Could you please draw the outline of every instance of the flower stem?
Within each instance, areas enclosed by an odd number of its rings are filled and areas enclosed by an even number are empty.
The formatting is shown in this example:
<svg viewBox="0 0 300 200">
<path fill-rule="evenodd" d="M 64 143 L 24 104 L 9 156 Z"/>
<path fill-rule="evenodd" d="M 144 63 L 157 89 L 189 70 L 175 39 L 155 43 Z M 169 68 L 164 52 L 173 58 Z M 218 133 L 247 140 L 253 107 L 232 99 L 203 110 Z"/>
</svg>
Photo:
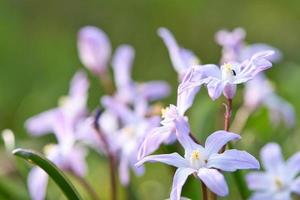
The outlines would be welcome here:
<svg viewBox="0 0 300 200">
<path fill-rule="evenodd" d="M 94 127 L 96 131 L 98 134 L 99 138 L 103 144 L 105 150 L 108 157 L 109 163 L 110 174 L 111 192 L 111 198 L 112 200 L 116 200 L 117 199 L 116 182 L 116 173 L 115 175 L 116 169 L 115 162 L 116 162 L 114 153 L 110 150 L 109 144 L 98 123 L 98 121 L 101 115 L 102 111 L 100 110 L 101 109 L 97 110 L 94 123 Z"/>
</svg>

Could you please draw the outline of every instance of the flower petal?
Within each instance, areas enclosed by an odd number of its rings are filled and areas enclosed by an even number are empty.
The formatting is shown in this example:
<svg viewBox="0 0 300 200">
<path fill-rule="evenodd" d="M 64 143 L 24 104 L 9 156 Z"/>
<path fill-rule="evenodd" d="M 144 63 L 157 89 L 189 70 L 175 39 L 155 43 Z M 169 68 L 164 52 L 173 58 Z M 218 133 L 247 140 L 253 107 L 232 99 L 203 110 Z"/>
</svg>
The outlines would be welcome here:
<svg viewBox="0 0 300 200">
<path fill-rule="evenodd" d="M 77 175 L 82 177 L 86 174 L 87 168 L 86 162 L 85 158 L 87 153 L 85 149 L 78 145 L 75 145 L 70 154 L 68 156 L 68 164 L 70 169 Z"/>
<path fill-rule="evenodd" d="M 179 142 L 184 148 L 186 152 L 190 152 L 196 149 L 202 149 L 204 148 L 200 145 L 195 143 L 192 138 L 191 138 L 189 134 L 190 134 L 190 128 L 188 122 L 183 118 L 178 118 L 175 123 L 176 125 L 176 135 Z"/>
<path fill-rule="evenodd" d="M 122 45 L 118 47 L 113 58 L 112 65 L 113 67 L 115 80 L 118 90 L 122 88 L 127 87 L 131 82 L 131 70 L 135 52 L 134 53 L 134 49 L 129 45 Z"/>
<path fill-rule="evenodd" d="M 56 115 L 57 109 L 53 109 L 46 111 L 30 118 L 25 122 L 25 126 L 29 133 L 33 135 L 41 135 L 49 133 L 53 131 L 54 127 L 53 122 Z"/>
<path fill-rule="evenodd" d="M 162 81 L 151 81 L 149 82 L 140 84 L 138 87 L 138 91 L 139 91 L 141 96 L 149 101 L 152 101 L 161 99 L 169 95 L 170 93 L 170 87 L 166 82 Z"/>
<path fill-rule="evenodd" d="M 280 146 L 278 144 L 274 143 L 267 143 L 262 149 L 260 153 L 261 158 L 264 168 L 268 171 L 275 172 L 275 173 L 279 171 L 283 166 L 284 162 L 282 155 Z"/>
<path fill-rule="evenodd" d="M 299 152 L 295 154 L 290 158 L 288 159 L 286 163 L 288 165 L 286 166 L 288 170 L 287 170 L 289 174 L 290 177 L 293 178 L 300 172 L 300 152 Z"/>
<path fill-rule="evenodd" d="M 300 195 L 300 177 L 297 178 L 292 182 L 291 187 L 291 191 L 299 195 Z"/>
<path fill-rule="evenodd" d="M 198 175 L 199 177 L 210 190 L 215 193 L 219 196 L 224 196 L 228 195 L 228 187 L 226 181 L 224 177 L 218 170 L 214 169 L 201 168 L 200 170 L 199 168 Z"/>
<path fill-rule="evenodd" d="M 181 167 L 189 167 L 189 163 L 182 157 L 177 153 L 173 153 L 171 154 L 167 154 L 153 155 L 147 156 L 142 159 L 136 163 L 136 166 L 139 166 L 145 163 L 146 162 L 160 162 L 173 166 L 180 168 Z"/>
<path fill-rule="evenodd" d="M 187 179 L 189 175 L 195 172 L 195 169 L 187 168 L 178 168 L 175 173 L 173 180 L 172 190 L 170 196 L 170 200 L 180 200 L 182 188 Z"/>
<path fill-rule="evenodd" d="M 237 134 L 231 132 L 223 131 L 217 131 L 213 133 L 206 139 L 205 144 L 205 149 L 209 156 L 210 155 L 214 153 L 218 153 L 220 149 L 230 141 L 235 140 L 237 140 L 241 138 L 241 136 Z"/>
<path fill-rule="evenodd" d="M 220 79 L 218 79 L 210 77 L 210 78 L 206 79 L 208 80 L 207 83 L 208 81 L 207 87 L 208 93 L 211 99 L 214 100 L 215 100 L 220 97 L 224 89 L 225 85 Z"/>
<path fill-rule="evenodd" d="M 106 34 L 100 29 L 96 27 L 91 26 L 88 26 L 81 28 L 78 34 L 78 47 L 79 55 L 80 59 L 84 66 L 91 70 L 93 72 L 97 74 L 101 74 L 105 71 L 107 67 L 107 63 L 110 57 L 111 53 L 111 45 L 109 40 Z"/>
<path fill-rule="evenodd" d="M 129 166 L 129 161 L 128 159 L 125 155 L 120 157 L 119 170 L 119 175 L 120 181 L 122 185 L 128 185 L 130 177 Z"/>
<path fill-rule="evenodd" d="M 245 151 L 241 151 L 233 149 L 232 150 L 228 150 L 221 154 L 213 154 L 209 157 L 208 162 L 208 164 L 207 164 L 209 168 L 213 168 L 220 169 L 224 171 L 235 171 L 238 169 L 259 169 L 259 162 L 251 155 Z"/>
<path fill-rule="evenodd" d="M 170 127 L 166 126 L 161 126 L 163 127 L 158 127 L 153 129 L 146 137 L 139 150 L 138 155 L 138 160 L 139 160 L 148 155 L 152 153 L 158 149 L 161 144 L 165 141 L 169 140 L 169 136 L 170 138 L 172 133 L 173 134 L 175 135 Z"/>
<path fill-rule="evenodd" d="M 256 192 L 250 196 L 249 200 L 267 200 L 265 199 L 275 200 L 273 197 L 273 193 L 267 192 Z M 278 198 L 277 200 L 279 200 Z"/>
<path fill-rule="evenodd" d="M 48 181 L 48 175 L 41 169 L 37 167 L 34 167 L 30 172 L 27 180 L 29 192 L 31 199 L 36 200 L 41 200 L 45 199 Z"/>
<path fill-rule="evenodd" d="M 249 189 L 254 190 L 266 190 L 270 188 L 270 184 L 271 186 L 273 184 L 273 180 L 271 176 L 270 177 L 267 173 L 261 172 L 252 172 L 246 175 L 246 179 Z"/>
</svg>

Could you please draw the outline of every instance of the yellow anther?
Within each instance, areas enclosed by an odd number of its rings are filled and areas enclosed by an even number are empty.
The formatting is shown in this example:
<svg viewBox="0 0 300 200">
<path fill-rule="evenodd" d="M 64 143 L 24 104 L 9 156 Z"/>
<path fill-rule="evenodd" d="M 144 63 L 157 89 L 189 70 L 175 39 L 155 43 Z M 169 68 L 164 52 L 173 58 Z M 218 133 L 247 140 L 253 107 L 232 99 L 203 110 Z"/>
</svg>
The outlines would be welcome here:
<svg viewBox="0 0 300 200">
<path fill-rule="evenodd" d="M 199 160 L 200 158 L 200 152 L 198 150 L 194 150 L 191 155 L 192 159 L 195 160 Z"/>
<path fill-rule="evenodd" d="M 232 70 L 232 64 L 230 63 L 224 63 L 224 65 L 223 65 L 226 70 Z"/>
<path fill-rule="evenodd" d="M 162 109 L 161 110 L 161 114 L 162 118 L 165 118 L 166 116 L 167 111 L 168 113 L 168 108 L 164 108 Z"/>
<path fill-rule="evenodd" d="M 283 187 L 283 183 L 281 179 L 277 177 L 275 177 L 275 184 L 277 189 L 281 189 Z"/>
<path fill-rule="evenodd" d="M 53 144 L 47 144 L 43 149 L 45 155 L 46 153 L 46 155 L 50 153 L 52 149 L 55 145 Z"/>
</svg>

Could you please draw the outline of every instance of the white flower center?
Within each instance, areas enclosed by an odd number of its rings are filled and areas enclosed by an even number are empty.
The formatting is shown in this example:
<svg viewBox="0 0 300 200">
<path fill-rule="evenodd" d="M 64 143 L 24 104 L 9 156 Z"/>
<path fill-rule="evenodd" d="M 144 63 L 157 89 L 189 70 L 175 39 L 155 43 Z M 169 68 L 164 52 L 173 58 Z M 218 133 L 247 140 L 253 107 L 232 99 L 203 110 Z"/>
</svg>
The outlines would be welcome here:
<svg viewBox="0 0 300 200">
<path fill-rule="evenodd" d="M 201 154 L 199 150 L 193 150 L 191 154 L 190 155 L 189 159 L 190 163 L 194 168 L 198 169 L 204 166 L 207 162 L 206 156 L 202 154 Z"/>
<path fill-rule="evenodd" d="M 221 66 L 222 76 L 222 80 L 226 80 L 230 82 L 233 81 L 234 76 L 236 76 L 236 72 L 233 68 L 233 65 L 230 63 L 226 63 Z"/>
<path fill-rule="evenodd" d="M 274 177 L 275 188 L 278 190 L 280 190 L 284 188 L 284 184 L 283 180 L 279 177 Z"/>
</svg>

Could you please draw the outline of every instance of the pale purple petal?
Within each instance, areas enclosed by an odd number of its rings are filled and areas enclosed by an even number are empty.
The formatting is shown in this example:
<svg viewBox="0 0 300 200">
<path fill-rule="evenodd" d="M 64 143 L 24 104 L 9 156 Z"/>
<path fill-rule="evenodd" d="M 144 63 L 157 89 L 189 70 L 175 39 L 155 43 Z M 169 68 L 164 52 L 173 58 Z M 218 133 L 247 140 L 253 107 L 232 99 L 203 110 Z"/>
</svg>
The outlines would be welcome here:
<svg viewBox="0 0 300 200">
<path fill-rule="evenodd" d="M 226 181 L 224 177 L 218 170 L 214 169 L 200 168 L 198 172 L 198 175 L 199 177 L 210 190 L 215 193 L 219 196 L 224 196 L 228 195 L 228 187 Z"/>
<path fill-rule="evenodd" d="M 254 190 L 267 190 L 271 187 L 270 186 L 274 184 L 273 182 L 273 178 L 266 173 L 262 172 L 252 172 L 248 174 L 247 173 L 246 178 L 247 184 L 249 188 L 249 189 Z"/>
<path fill-rule="evenodd" d="M 218 153 L 222 147 L 228 143 L 229 141 L 236 140 L 240 139 L 242 137 L 239 135 L 231 132 L 223 131 L 217 131 L 208 136 L 208 137 L 205 142 L 205 149 L 209 156 L 210 155 L 214 153 Z"/>
<path fill-rule="evenodd" d="M 49 133 L 53 131 L 53 121 L 56 115 L 57 109 L 52 109 L 47 111 L 46 111 L 30 118 L 25 122 L 25 126 L 28 132 L 33 135 L 41 135 Z"/>
<path fill-rule="evenodd" d="M 286 165 L 289 176 L 291 176 L 291 178 L 294 178 L 300 171 L 300 152 L 299 152 L 295 154 L 287 160 Z"/>
<path fill-rule="evenodd" d="M 74 76 L 71 81 L 70 88 L 70 92 L 69 90 L 70 96 L 71 96 L 75 98 L 82 98 L 86 96 L 87 95 L 87 91 L 89 87 L 89 82 L 86 74 L 82 71 L 78 71 Z"/>
<path fill-rule="evenodd" d="M 195 172 L 195 169 L 187 168 L 178 168 L 175 173 L 173 180 L 173 183 L 171 192 L 170 196 L 170 200 L 180 200 L 182 188 L 187 179 L 189 175 Z"/>
<path fill-rule="evenodd" d="M 202 149 L 204 148 L 200 145 L 195 143 L 191 137 L 190 136 L 190 128 L 188 122 L 183 118 L 180 118 L 175 121 L 176 126 L 176 135 L 178 140 L 180 144 L 184 147 L 185 151 L 189 152 L 194 150 L 197 149 Z"/>
<path fill-rule="evenodd" d="M 281 60 L 282 56 L 282 55 L 279 49 L 276 48 L 266 44 L 260 43 L 255 43 L 257 44 L 252 44 L 245 47 L 241 50 L 240 55 L 240 60 L 244 60 L 248 59 L 254 55 L 255 53 L 263 51 L 270 50 L 274 51 L 274 54 L 267 58 L 271 61 L 274 62 L 278 62 Z"/>
<path fill-rule="evenodd" d="M 208 78 L 208 82 L 207 87 L 208 93 L 211 99 L 214 100 L 215 100 L 220 97 L 224 89 L 225 85 L 220 79 L 212 78 Z"/>
<path fill-rule="evenodd" d="M 180 168 L 181 167 L 189 167 L 189 163 L 181 156 L 177 153 L 173 153 L 171 154 L 167 154 L 153 155 L 147 156 L 142 159 L 136 163 L 136 166 L 140 166 L 146 162 L 160 162 L 173 166 Z"/>
<path fill-rule="evenodd" d="M 108 96 L 103 96 L 101 100 L 102 104 L 112 113 L 113 113 L 117 116 L 120 117 L 123 122 L 126 123 L 132 122 L 132 121 L 135 117 L 133 112 L 129 110 L 127 106 L 121 102 L 113 98 Z"/>
<path fill-rule="evenodd" d="M 300 177 L 297 178 L 292 182 L 291 187 L 291 191 L 297 194 L 298 195 L 300 195 Z"/>
<path fill-rule="evenodd" d="M 226 98 L 227 99 L 233 99 L 234 95 L 235 97 L 237 86 L 235 84 L 231 84 L 227 83 L 227 85 L 226 83 L 223 90 L 223 94 Z"/>
<path fill-rule="evenodd" d="M 163 81 L 151 81 L 149 82 L 140 84 L 139 86 L 138 84 L 138 90 L 140 95 L 147 100 L 150 101 L 158 100 L 168 96 L 170 93 L 170 89 L 171 91 L 169 84 Z"/>
<path fill-rule="evenodd" d="M 73 172 L 77 175 L 82 177 L 86 174 L 87 168 L 86 162 L 85 158 L 87 153 L 85 149 L 77 145 L 76 147 L 75 145 L 72 151 L 68 156 L 68 163 L 69 167 L 72 171 Z"/>
<path fill-rule="evenodd" d="M 252 79 L 259 73 L 271 67 L 272 67 L 272 63 L 267 59 L 269 56 L 273 55 L 274 52 L 272 51 L 262 51 L 264 52 L 259 52 L 255 54 L 248 60 L 247 60 L 240 64 L 240 70 L 238 71 L 234 81 L 232 82 L 235 84 L 246 82 L 251 79 Z"/>
<path fill-rule="evenodd" d="M 193 52 L 189 50 L 181 48 L 177 43 L 175 39 L 169 30 L 165 28 L 159 28 L 158 30 L 158 34 L 163 40 L 168 50 L 173 66 L 178 73 L 180 77 L 183 77 L 187 69 L 194 64 L 198 64 L 196 63 L 199 62 L 197 58 Z"/>
<path fill-rule="evenodd" d="M 48 175 L 41 169 L 37 167 L 33 167 L 28 176 L 27 182 L 30 196 L 32 200 L 43 200 L 45 199 L 48 181 Z"/>
<path fill-rule="evenodd" d="M 243 42 L 244 38 L 245 38 L 246 34 L 245 30 L 241 28 L 237 28 L 232 31 L 232 32 L 225 30 L 221 30 L 216 33 L 215 38 L 216 42 L 220 45 L 226 47 L 226 48 L 231 47 L 231 48 L 234 47 L 242 42 Z"/>
<path fill-rule="evenodd" d="M 214 168 L 219 169 L 225 171 L 235 171 L 238 169 L 259 169 L 260 166 L 258 161 L 251 155 L 245 151 L 241 151 L 233 149 L 232 150 L 228 150 L 221 154 L 213 154 L 209 157 L 207 165 L 210 168 Z"/>
<path fill-rule="evenodd" d="M 260 153 L 260 158 L 261 156 L 262 163 L 265 169 L 272 172 L 278 172 L 283 166 L 284 162 L 280 146 L 278 144 L 274 143 L 269 143 L 263 147 Z"/>
<path fill-rule="evenodd" d="M 106 71 L 108 61 L 110 57 L 111 53 L 111 45 L 109 40 L 106 34 L 100 29 L 96 27 L 91 26 L 87 26 L 82 28 L 81 28 L 78 34 L 78 47 L 79 55 L 80 59 L 84 66 L 91 70 L 92 72 L 96 74 L 100 74 Z"/>
<path fill-rule="evenodd" d="M 168 141 L 169 137 L 171 137 L 171 134 L 175 134 L 171 127 L 165 126 L 161 126 L 163 127 L 158 127 L 153 129 L 146 137 L 139 150 L 138 154 L 138 158 L 139 160 L 147 155 L 148 155 L 156 151 L 163 142 Z"/>
<path fill-rule="evenodd" d="M 115 80 L 118 90 L 128 86 L 132 82 L 131 77 L 131 70 L 134 57 L 135 53 L 133 48 L 129 45 L 122 45 L 118 47 L 113 58 L 112 65 L 113 67 Z"/>
<path fill-rule="evenodd" d="M 130 180 L 129 163 L 128 157 L 124 155 L 120 157 L 119 170 L 119 175 L 120 181 L 122 185 L 128 185 Z"/>
</svg>

